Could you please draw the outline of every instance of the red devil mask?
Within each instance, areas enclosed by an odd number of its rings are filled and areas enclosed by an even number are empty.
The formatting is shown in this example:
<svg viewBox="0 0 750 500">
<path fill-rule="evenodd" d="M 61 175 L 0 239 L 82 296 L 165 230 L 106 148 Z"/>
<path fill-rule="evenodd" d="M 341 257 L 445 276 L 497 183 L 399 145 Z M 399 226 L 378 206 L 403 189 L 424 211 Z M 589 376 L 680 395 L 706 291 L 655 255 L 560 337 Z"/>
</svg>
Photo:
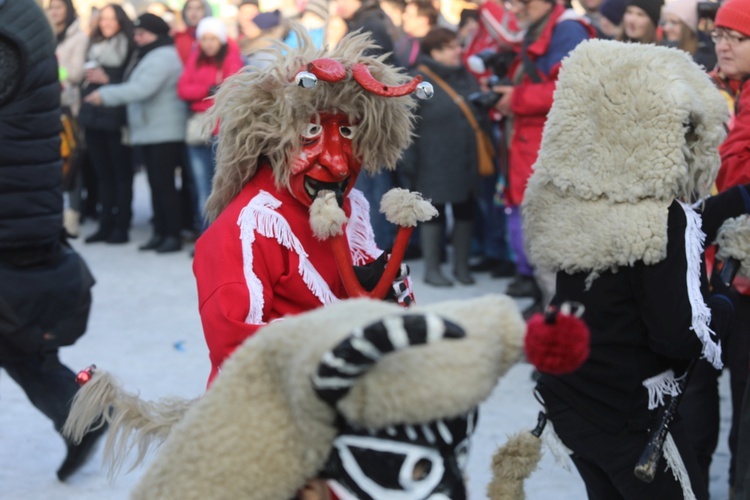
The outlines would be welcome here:
<svg viewBox="0 0 750 500">
<path fill-rule="evenodd" d="M 351 123 L 347 115 L 321 113 L 318 121 L 313 119 L 302 133 L 300 154 L 293 164 L 290 179 L 290 190 L 294 197 L 306 206 L 310 206 L 321 190 L 329 190 L 335 192 L 340 205 L 351 190 L 361 169 L 361 160 L 354 154 L 352 141 L 357 131 L 357 125 Z"/>
</svg>

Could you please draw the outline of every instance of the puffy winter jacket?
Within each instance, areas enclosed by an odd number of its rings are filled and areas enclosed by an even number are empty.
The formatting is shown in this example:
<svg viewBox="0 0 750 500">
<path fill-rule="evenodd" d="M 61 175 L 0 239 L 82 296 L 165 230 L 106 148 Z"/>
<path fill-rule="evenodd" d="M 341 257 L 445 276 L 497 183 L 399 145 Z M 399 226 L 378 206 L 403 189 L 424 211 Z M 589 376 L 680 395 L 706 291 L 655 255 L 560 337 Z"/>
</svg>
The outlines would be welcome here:
<svg viewBox="0 0 750 500">
<path fill-rule="evenodd" d="M 62 166 L 60 152 L 60 87 L 57 62 L 55 54 L 56 40 L 49 24 L 33 0 L 14 0 L 0 3 L 0 254 L 15 250 L 47 247 L 55 244 L 59 240 L 62 230 Z"/>
</svg>

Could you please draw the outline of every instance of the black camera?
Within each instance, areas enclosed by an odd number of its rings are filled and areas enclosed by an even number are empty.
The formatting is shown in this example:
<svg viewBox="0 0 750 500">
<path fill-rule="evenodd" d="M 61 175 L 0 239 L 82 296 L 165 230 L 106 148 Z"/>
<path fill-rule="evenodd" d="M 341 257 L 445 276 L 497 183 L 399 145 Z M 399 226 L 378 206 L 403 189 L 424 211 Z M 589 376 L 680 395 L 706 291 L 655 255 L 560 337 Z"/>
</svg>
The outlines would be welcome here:
<svg viewBox="0 0 750 500">
<path fill-rule="evenodd" d="M 473 55 L 468 58 L 467 63 L 469 69 L 475 73 L 480 74 L 489 70 L 492 74 L 502 78 L 506 76 L 515 58 L 515 53 L 510 51 L 496 51 L 491 49 L 487 49 Z"/>
<path fill-rule="evenodd" d="M 714 21 L 718 10 L 721 5 L 721 2 L 707 1 L 702 1 L 697 3 L 697 11 L 699 20 L 704 19 Z"/>
<path fill-rule="evenodd" d="M 491 49 L 487 49 L 469 57 L 467 63 L 469 69 L 478 74 L 485 73 L 488 69 L 492 74 L 489 79 L 488 84 L 490 88 L 500 85 L 510 85 L 512 81 L 506 76 L 515 58 L 515 53 L 510 51 L 502 51 L 498 52 Z M 502 98 L 502 94 L 490 90 L 485 92 L 479 91 L 470 94 L 467 98 L 472 104 L 484 108 L 491 108 Z"/>
<path fill-rule="evenodd" d="M 511 65 L 516 56 L 513 52 L 499 51 L 488 49 L 477 53 L 472 56 L 466 61 L 469 69 L 475 73 L 480 74 L 488 70 L 492 73 L 487 84 L 490 88 L 500 85 L 510 85 L 511 83 L 507 76 Z M 482 108 L 492 108 L 504 95 L 489 90 L 485 92 L 476 92 L 469 94 L 468 99 L 471 103 Z"/>
<path fill-rule="evenodd" d="M 468 101 L 477 106 L 483 108 L 491 108 L 501 99 L 503 94 L 490 90 L 488 91 L 476 91 L 467 96 Z M 502 79 L 496 75 L 492 75 L 489 79 L 488 84 L 490 88 L 507 83 Z"/>
</svg>

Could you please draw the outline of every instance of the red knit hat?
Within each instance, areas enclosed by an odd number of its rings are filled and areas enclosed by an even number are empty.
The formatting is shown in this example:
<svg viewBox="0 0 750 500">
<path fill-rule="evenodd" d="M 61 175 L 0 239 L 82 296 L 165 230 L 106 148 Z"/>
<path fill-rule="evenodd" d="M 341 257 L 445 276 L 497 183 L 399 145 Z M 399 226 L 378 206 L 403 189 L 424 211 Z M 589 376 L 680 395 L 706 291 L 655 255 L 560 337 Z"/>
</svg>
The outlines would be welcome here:
<svg viewBox="0 0 750 500">
<path fill-rule="evenodd" d="M 730 0 L 722 4 L 717 13 L 714 26 L 738 31 L 744 35 L 750 36 L 750 0 Z"/>
</svg>

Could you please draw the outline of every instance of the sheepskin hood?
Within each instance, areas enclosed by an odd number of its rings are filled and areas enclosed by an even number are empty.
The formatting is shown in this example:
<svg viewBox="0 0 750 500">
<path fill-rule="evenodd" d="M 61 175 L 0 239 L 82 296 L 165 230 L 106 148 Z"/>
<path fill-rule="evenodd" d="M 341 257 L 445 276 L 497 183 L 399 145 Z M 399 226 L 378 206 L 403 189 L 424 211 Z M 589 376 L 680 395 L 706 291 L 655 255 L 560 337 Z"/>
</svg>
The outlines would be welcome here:
<svg viewBox="0 0 750 500">
<path fill-rule="evenodd" d="M 375 172 L 382 168 L 395 169 L 397 161 L 412 139 L 414 97 L 408 95 L 401 97 L 381 97 L 365 90 L 353 79 L 351 68 L 358 64 L 365 64 L 375 79 L 387 86 L 398 86 L 410 80 L 402 71 L 383 63 L 385 57 L 372 57 L 364 55 L 375 47 L 369 35 L 358 33 L 347 35 L 330 51 L 314 48 L 313 42 L 304 30 L 294 28 L 301 47 L 294 49 L 278 42 L 263 51 L 273 63 L 261 71 L 242 71 L 227 79 L 216 94 L 214 106 L 208 111 L 213 123 L 220 122 L 217 162 L 211 195 L 205 207 L 212 221 L 256 172 L 259 161 L 265 161 L 272 167 L 279 186 L 288 186 L 290 166 L 300 152 L 300 135 L 312 118 L 323 112 L 336 112 L 346 114 L 352 122 L 358 124 L 358 130 L 353 142 L 355 151 L 361 157 L 364 170 Z M 332 83 L 320 80 L 312 90 L 296 85 L 295 76 L 314 60 L 328 58 L 341 62 L 348 72 L 342 81 Z"/>
<path fill-rule="evenodd" d="M 724 140 L 727 109 L 721 96 L 702 69 L 685 52 L 663 47 L 598 40 L 581 43 L 563 62 L 552 108 L 546 122 L 540 152 L 527 188 L 523 205 L 525 237 L 530 257 L 535 265 L 554 271 L 601 271 L 643 260 L 648 265 L 666 258 L 668 207 L 675 198 L 696 202 L 705 197 L 713 184 L 720 162 L 717 147 Z"/>
<path fill-rule="evenodd" d="M 134 498 L 182 499 L 186 498 L 245 499 L 291 498 L 300 487 L 322 469 L 337 433 L 335 422 L 338 413 L 351 423 L 367 428 L 380 429 L 390 425 L 423 423 L 442 418 L 452 418 L 470 411 L 489 395 L 500 377 L 517 361 L 523 341 L 524 323 L 513 300 L 503 296 L 488 296 L 472 300 L 454 301 L 406 310 L 394 304 L 364 299 L 344 301 L 312 312 L 269 324 L 237 350 L 203 398 L 195 403 L 171 432 L 160 453 L 134 492 Z M 334 409 L 315 393 L 312 382 L 324 355 L 355 331 L 382 319 L 429 312 L 458 324 L 466 334 L 464 338 L 438 340 L 388 354 L 358 379 Z"/>
</svg>

